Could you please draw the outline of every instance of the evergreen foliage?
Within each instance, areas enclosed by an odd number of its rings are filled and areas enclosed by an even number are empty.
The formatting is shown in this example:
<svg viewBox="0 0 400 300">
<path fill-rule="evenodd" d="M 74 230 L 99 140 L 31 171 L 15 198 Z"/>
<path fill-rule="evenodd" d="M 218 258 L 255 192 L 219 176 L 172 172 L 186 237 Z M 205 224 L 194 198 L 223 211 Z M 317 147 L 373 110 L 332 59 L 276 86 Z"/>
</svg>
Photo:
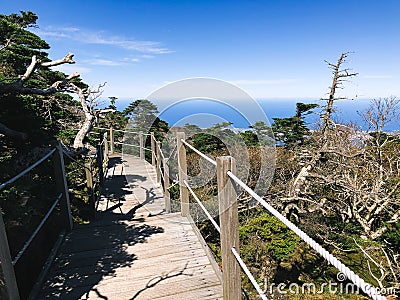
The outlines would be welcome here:
<svg viewBox="0 0 400 300">
<path fill-rule="evenodd" d="M 308 129 L 304 120 L 305 116 L 311 113 L 311 110 L 318 106 L 317 104 L 312 104 L 296 103 L 296 113 L 294 116 L 287 118 L 273 118 L 274 122 L 272 126 L 272 130 L 274 131 L 276 140 L 280 143 L 284 145 L 289 148 L 304 144 L 307 140 L 307 138 L 310 134 L 310 130 Z"/>
</svg>

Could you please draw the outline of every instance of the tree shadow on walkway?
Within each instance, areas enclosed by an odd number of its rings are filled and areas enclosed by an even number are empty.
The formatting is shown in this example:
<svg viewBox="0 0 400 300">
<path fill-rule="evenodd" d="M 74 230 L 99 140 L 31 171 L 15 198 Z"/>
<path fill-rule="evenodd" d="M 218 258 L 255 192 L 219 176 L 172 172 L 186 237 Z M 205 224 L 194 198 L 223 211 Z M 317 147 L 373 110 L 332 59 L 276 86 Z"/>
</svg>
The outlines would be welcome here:
<svg viewBox="0 0 400 300">
<path fill-rule="evenodd" d="M 88 225 L 76 226 L 73 231 L 68 234 L 50 271 L 37 299 L 84 299 L 92 290 L 100 299 L 108 299 L 106 295 L 102 295 L 95 287 L 101 280 L 112 280 L 116 275 L 117 269 L 132 266 L 137 258 L 134 254 L 128 252 L 128 247 L 139 243 L 143 243 L 152 235 L 164 232 L 163 228 L 140 223 L 130 224 L 126 221 L 134 218 L 136 210 L 132 210 L 127 215 L 110 211 L 104 212 L 95 220 Z M 108 195 L 125 195 L 130 192 L 122 189 L 127 186 L 127 182 L 120 180 L 119 175 L 113 175 L 118 177 L 116 182 L 110 182 Z"/>
</svg>

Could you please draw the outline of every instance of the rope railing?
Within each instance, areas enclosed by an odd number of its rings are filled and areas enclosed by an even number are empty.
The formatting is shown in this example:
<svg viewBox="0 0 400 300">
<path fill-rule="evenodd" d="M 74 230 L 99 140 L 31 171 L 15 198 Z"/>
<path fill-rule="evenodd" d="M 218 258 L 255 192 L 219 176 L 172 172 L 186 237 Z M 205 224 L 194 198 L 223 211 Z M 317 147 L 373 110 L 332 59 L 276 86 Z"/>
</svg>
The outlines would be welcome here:
<svg viewBox="0 0 400 300">
<path fill-rule="evenodd" d="M 41 221 L 35 229 L 29 238 L 25 243 L 21 250 L 20 250 L 12 261 L 12 263 L 15 267 L 15 265 L 30 245 L 41 229 L 52 213 L 62 197 L 62 193 L 61 192 Z"/>
<path fill-rule="evenodd" d="M 185 141 L 186 140 L 181 139 L 181 142 L 192 150 L 206 160 L 212 164 L 216 166 L 217 165 L 216 161 L 204 154 L 191 145 Z"/>
<path fill-rule="evenodd" d="M 232 180 L 240 186 L 247 192 L 274 216 L 283 223 L 297 235 L 312 248 L 317 252 L 338 270 L 347 276 L 347 278 L 353 282 L 356 286 L 362 289 L 362 291 L 375 300 L 382 300 L 387 299 L 379 294 L 376 288 L 366 282 L 325 249 L 303 231 L 281 214 L 257 194 L 249 187 L 235 175 L 230 171 L 228 171 L 227 174 Z"/>
<path fill-rule="evenodd" d="M 294 224 L 287 219 L 257 194 L 234 174 L 232 171 L 227 171 L 226 174 L 232 181 L 244 189 L 251 196 L 256 200 L 274 216 L 284 224 L 297 235 L 313 249 L 318 252 L 321 256 L 341 272 L 367 295 L 375 300 L 382 300 L 386 298 L 381 296 L 376 288 L 366 282 L 320 245 Z M 143 138 L 140 146 L 117 142 L 113 142 L 116 144 L 126 145 L 140 148 L 152 152 L 152 161 L 157 163 L 156 167 L 158 180 L 166 180 L 162 171 L 161 162 L 166 159 L 159 144 L 153 134 L 145 134 L 140 131 L 139 135 L 151 135 L 152 149 L 144 147 Z M 262 299 L 268 299 L 247 267 L 241 258 L 234 246 L 231 250 L 237 262 L 248 277 L 254 287 Z M 187 180 L 181 181 L 181 188 L 185 187 L 206 215 L 218 232 L 221 232 L 221 228 L 213 218 L 201 201 L 190 186 Z M 178 139 L 182 144 L 190 149 L 207 161 L 217 167 L 217 161 L 209 157 L 184 140 L 184 136 Z M 180 182 L 176 182 L 165 189 L 168 190 Z M 187 204 L 187 200 L 183 201 Z"/>
<path fill-rule="evenodd" d="M 387 299 L 383 296 L 381 296 L 377 289 L 366 282 L 320 245 L 299 228 L 287 219 L 258 195 L 242 181 L 228 168 L 224 173 L 226 175 L 217 175 L 220 176 L 228 176 L 233 182 L 241 187 L 254 198 L 273 215 L 297 235 L 313 249 L 317 252 L 327 261 L 342 273 L 368 296 L 375 300 L 382 300 Z M 235 259 L 249 279 L 259 295 L 263 300 L 268 298 L 262 290 L 252 274 L 243 261 L 235 247 L 231 247 L 231 251 Z M 222 223 L 218 225 L 204 206 L 193 190 L 190 186 L 186 178 L 181 179 L 181 188 L 185 187 L 199 205 L 208 218 L 216 229 L 220 232 L 222 231 Z M 178 141 L 212 164 L 217 166 L 217 173 L 220 172 L 218 168 L 223 168 L 217 162 L 200 151 L 185 141 L 183 132 L 178 135 Z M 182 158 L 186 160 L 186 152 L 184 152 L 178 160 L 180 161 L 179 165 L 186 167 L 186 163 L 182 165 Z M 188 201 L 185 197 L 183 198 L 181 193 L 181 203 L 187 203 Z M 222 190 L 226 189 L 218 183 L 220 194 L 220 189 Z M 183 174 L 181 175 L 187 176 L 187 171 L 185 168 Z M 186 206 L 182 205 L 182 213 L 184 216 L 183 208 Z M 185 209 L 185 214 L 187 214 L 187 209 Z M 221 217 L 219 222 L 222 222 Z M 221 244 L 222 242 L 222 235 L 221 237 Z"/>
<path fill-rule="evenodd" d="M 79 166 L 82 168 L 86 169 L 90 169 L 88 167 L 82 164 L 77 160 L 70 155 L 68 153 L 65 149 L 62 149 L 63 153 L 63 155 L 67 156 L 67 157 L 73 161 Z M 74 169 L 73 171 L 75 171 Z"/>
<path fill-rule="evenodd" d="M 259 295 L 261 299 L 265 300 L 269 300 L 268 299 L 258 283 L 242 259 L 239 254 L 234 247 L 230 249 L 232 250 L 231 251 L 234 256 L 244 272 L 246 274 L 253 286 L 255 288 Z"/>
<path fill-rule="evenodd" d="M 95 128 L 93 129 L 105 130 L 109 130 L 109 128 L 97 127 L 98 126 L 92 128 Z"/>
<path fill-rule="evenodd" d="M 183 180 L 184 183 L 195 200 L 203 211 L 207 217 L 211 222 L 215 228 L 220 234 L 221 231 L 220 226 L 219 226 L 211 215 L 202 203 L 190 186 L 186 180 Z"/>
<path fill-rule="evenodd" d="M 136 148 L 140 148 L 140 146 L 139 145 L 129 144 L 121 142 L 114 142 L 114 144 L 122 145 L 136 147 Z"/>
<path fill-rule="evenodd" d="M 147 151 L 152 151 L 152 149 L 146 147 L 142 147 L 139 145 L 129 144 L 121 142 L 114 142 L 114 144 L 129 146 L 139 148 L 141 148 Z"/>
<path fill-rule="evenodd" d="M 56 146 L 40 159 L 25 169 L 17 175 L 0 185 L 0 191 L 17 180 L 48 159 L 53 155 L 52 160 L 54 176 L 50 176 L 55 182 L 57 197 L 51 205 L 40 221 L 27 238 L 22 247 L 12 259 L 7 236 L 6 228 L 7 222 L 5 225 L 0 207 L 0 245 L 1 243 L 0 251 L 1 263 L 4 276 L 4 287 L 9 295 L 14 295 L 9 299 L 19 299 L 20 293 L 24 294 L 26 290 L 32 288 L 32 282 L 26 279 L 21 272 L 26 272 L 27 267 L 33 271 L 40 273 L 44 265 L 26 265 L 38 258 L 31 256 L 30 248 L 38 246 L 36 242 L 47 232 L 46 228 L 52 225 L 48 221 L 51 216 L 55 211 L 58 204 L 60 215 L 57 215 L 57 227 L 61 230 L 53 233 L 58 235 L 58 240 L 64 237 L 66 232 L 72 229 L 73 225 L 71 211 L 68 188 L 67 184 L 63 151 L 61 143 L 57 141 Z M 58 243 L 54 242 L 52 251 L 42 253 L 45 255 L 51 255 Z M 54 238 L 52 232 L 48 238 Z M 44 259 L 47 257 L 38 257 Z"/>
<path fill-rule="evenodd" d="M 132 133 L 137 134 L 140 132 L 136 131 L 122 130 L 116 129 L 112 129 L 116 132 L 117 132 Z"/>
<path fill-rule="evenodd" d="M 163 181 L 165 181 L 165 178 L 163 173 L 161 167 L 159 168 L 158 169 L 160 173 L 160 175 Z"/>
<path fill-rule="evenodd" d="M 173 184 L 168 187 L 168 189 L 170 189 L 174 187 L 179 184 L 179 181 L 175 181 Z"/>
<path fill-rule="evenodd" d="M 160 154 L 162 158 L 162 160 L 165 160 L 165 157 L 162 150 L 160 146 L 158 144 L 157 148 L 159 149 Z"/>
<path fill-rule="evenodd" d="M 30 166 L 28 167 L 17 175 L 0 185 L 0 191 L 8 185 L 14 182 L 29 172 L 37 166 L 39 165 L 51 156 L 56 150 L 56 148 L 55 148 L 45 155 L 40 159 Z"/>
</svg>

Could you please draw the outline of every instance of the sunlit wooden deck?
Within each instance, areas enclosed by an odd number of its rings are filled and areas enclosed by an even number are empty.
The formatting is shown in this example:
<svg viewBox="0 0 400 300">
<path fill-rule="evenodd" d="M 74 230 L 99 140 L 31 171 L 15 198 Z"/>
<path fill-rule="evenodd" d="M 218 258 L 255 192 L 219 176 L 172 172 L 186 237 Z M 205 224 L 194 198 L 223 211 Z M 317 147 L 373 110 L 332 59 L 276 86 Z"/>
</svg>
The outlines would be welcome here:
<svg viewBox="0 0 400 300">
<path fill-rule="evenodd" d="M 215 264 L 208 256 L 201 239 L 186 218 L 177 213 L 166 214 L 164 208 L 164 198 L 160 186 L 156 181 L 156 173 L 151 165 L 135 157 L 112 156 L 110 160 L 110 168 L 107 175 L 103 196 L 100 202 L 98 216 L 91 224 L 77 226 L 69 233 L 52 266 L 37 299 L 197 299 L 222 299 L 222 287 Z"/>
</svg>

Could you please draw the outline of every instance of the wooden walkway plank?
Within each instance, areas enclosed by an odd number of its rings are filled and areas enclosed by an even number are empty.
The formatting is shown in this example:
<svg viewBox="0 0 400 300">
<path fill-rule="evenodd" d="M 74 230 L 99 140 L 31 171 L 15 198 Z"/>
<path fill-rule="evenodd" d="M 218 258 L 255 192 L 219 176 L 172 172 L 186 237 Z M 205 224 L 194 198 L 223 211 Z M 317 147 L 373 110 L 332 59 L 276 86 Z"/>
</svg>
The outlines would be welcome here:
<svg viewBox="0 0 400 300">
<path fill-rule="evenodd" d="M 98 218 L 89 225 L 77 226 L 67 237 L 59 252 L 37 299 L 104 299 L 113 300 L 136 299 L 140 300 L 149 299 L 171 300 L 176 299 L 222 299 L 222 286 L 203 247 L 188 220 L 179 213 L 165 213 L 165 202 L 161 186 L 156 180 L 156 173 L 154 167 L 140 159 L 130 156 L 123 157 L 116 155 L 110 159 L 111 166 L 106 176 L 104 194 L 100 200 Z M 121 207 L 114 207 L 120 203 Z"/>
</svg>

